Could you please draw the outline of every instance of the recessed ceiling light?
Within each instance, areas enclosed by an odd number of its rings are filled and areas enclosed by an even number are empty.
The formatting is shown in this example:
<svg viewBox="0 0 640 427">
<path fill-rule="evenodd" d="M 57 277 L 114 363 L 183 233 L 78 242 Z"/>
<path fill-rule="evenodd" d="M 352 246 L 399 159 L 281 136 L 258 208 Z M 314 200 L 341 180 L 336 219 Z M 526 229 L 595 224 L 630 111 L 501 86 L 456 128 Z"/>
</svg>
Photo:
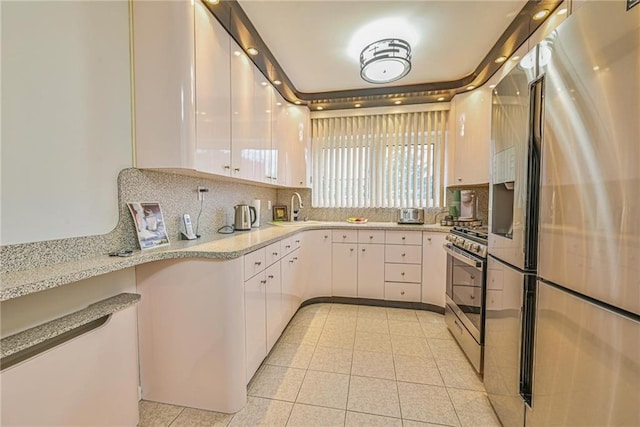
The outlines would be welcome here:
<svg viewBox="0 0 640 427">
<path fill-rule="evenodd" d="M 277 107 L 278 106 L 281 106 L 283 104 L 280 102 L 276 102 Z"/>
<path fill-rule="evenodd" d="M 534 14 L 533 17 L 534 20 L 538 20 L 542 19 L 548 15 L 549 14 L 549 10 L 545 9 L 543 9 Z"/>
<path fill-rule="evenodd" d="M 402 103 L 402 101 L 400 100 L 398 100 L 393 103 L 397 105 L 398 105 Z"/>
<path fill-rule="evenodd" d="M 323 107 L 322 106 L 318 106 L 317 109 L 318 110 L 323 110 Z"/>
<path fill-rule="evenodd" d="M 361 104 L 357 103 L 358 104 L 354 104 L 354 107 L 357 108 L 361 107 Z"/>
<path fill-rule="evenodd" d="M 397 39 L 383 39 L 370 44 L 363 49 L 360 55 L 361 75 L 362 79 L 370 83 L 374 83 L 378 84 L 396 81 L 408 74 L 411 69 L 411 46 L 405 40 Z"/>
<path fill-rule="evenodd" d="M 441 97 L 437 98 L 437 101 L 444 101 L 445 99 L 445 97 Z"/>
<path fill-rule="evenodd" d="M 490 89 L 494 89 L 496 86 L 496 84 L 493 84 L 489 86 Z"/>
<path fill-rule="evenodd" d="M 271 113 L 271 110 L 267 109 L 266 111 L 265 109 L 265 113 Z"/>
<path fill-rule="evenodd" d="M 507 57 L 505 56 L 501 56 L 497 58 L 493 61 L 496 63 L 502 63 L 506 61 Z"/>
<path fill-rule="evenodd" d="M 567 13 L 568 11 L 569 10 L 565 7 L 561 9 L 558 12 L 557 11 L 558 15 L 563 15 Z"/>
<path fill-rule="evenodd" d="M 301 103 L 301 101 L 297 101 L 299 100 L 295 101 L 295 104 L 300 105 Z"/>
<path fill-rule="evenodd" d="M 208 3 L 214 5 L 218 4 L 220 0 L 207 0 Z"/>
<path fill-rule="evenodd" d="M 466 90 L 471 90 L 475 89 L 475 86 L 474 85 L 470 85 L 466 87 Z"/>
<path fill-rule="evenodd" d="M 233 52 L 235 56 L 240 56 L 241 54 L 241 52 L 239 51 L 235 51 Z"/>
<path fill-rule="evenodd" d="M 597 65 L 591 68 L 595 71 L 601 70 L 599 69 L 601 68 Z"/>
<path fill-rule="evenodd" d="M 247 53 L 248 53 L 253 56 L 255 56 L 259 53 L 257 49 L 253 47 L 250 47 L 246 49 Z"/>
<path fill-rule="evenodd" d="M 520 56 L 516 55 L 511 58 L 512 61 L 516 61 L 520 59 Z"/>
<path fill-rule="evenodd" d="M 267 86 L 267 82 L 261 82 L 262 87 L 263 86 Z"/>
<path fill-rule="evenodd" d="M 280 85 L 283 83 L 279 80 L 275 80 L 272 82 L 276 85 Z"/>
</svg>

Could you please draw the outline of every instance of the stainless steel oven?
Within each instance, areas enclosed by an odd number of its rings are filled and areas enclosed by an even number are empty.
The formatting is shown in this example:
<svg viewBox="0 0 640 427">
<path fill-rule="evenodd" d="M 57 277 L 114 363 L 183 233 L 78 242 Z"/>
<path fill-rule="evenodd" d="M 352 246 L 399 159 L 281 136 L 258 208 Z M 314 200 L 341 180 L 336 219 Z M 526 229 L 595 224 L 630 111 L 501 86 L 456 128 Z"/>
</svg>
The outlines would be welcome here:
<svg viewBox="0 0 640 427">
<path fill-rule="evenodd" d="M 468 229 L 453 229 L 443 249 L 447 252 L 447 274 L 445 320 L 452 334 L 478 373 L 482 373 L 485 312 L 486 270 L 486 236 L 483 231 L 468 234 Z"/>
</svg>

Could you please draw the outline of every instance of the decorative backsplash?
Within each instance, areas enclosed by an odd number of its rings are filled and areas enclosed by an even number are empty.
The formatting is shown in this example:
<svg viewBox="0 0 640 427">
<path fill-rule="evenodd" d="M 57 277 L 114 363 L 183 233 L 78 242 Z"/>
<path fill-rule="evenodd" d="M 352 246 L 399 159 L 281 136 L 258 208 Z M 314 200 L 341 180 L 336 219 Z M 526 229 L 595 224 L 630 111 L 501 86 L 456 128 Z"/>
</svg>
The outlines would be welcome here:
<svg viewBox="0 0 640 427">
<path fill-rule="evenodd" d="M 451 206 L 454 198 L 454 191 L 469 190 L 475 191 L 477 199 L 477 219 L 483 220 L 483 225 L 488 225 L 489 188 L 489 184 L 483 184 L 481 185 L 455 186 L 447 187 L 446 194 L 447 206 Z"/>
</svg>

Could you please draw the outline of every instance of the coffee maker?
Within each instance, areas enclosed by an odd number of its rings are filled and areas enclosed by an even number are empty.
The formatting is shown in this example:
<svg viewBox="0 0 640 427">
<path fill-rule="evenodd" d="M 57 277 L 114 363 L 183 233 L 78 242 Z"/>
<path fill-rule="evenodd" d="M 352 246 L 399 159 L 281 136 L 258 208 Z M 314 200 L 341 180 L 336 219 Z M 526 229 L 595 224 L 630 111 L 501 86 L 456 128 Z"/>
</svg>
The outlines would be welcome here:
<svg viewBox="0 0 640 427">
<path fill-rule="evenodd" d="M 459 220 L 475 220 L 477 213 L 477 197 L 475 191 L 471 190 L 463 190 L 459 193 L 461 194 Z"/>
</svg>

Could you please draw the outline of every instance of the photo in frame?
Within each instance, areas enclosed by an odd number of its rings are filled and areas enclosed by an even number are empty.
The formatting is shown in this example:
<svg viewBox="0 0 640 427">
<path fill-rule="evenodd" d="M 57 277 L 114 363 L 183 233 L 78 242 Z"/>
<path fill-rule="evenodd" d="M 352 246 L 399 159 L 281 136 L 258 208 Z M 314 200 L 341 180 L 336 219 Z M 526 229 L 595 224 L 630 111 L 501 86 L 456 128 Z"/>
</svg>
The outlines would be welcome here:
<svg viewBox="0 0 640 427">
<path fill-rule="evenodd" d="M 288 214 L 288 210 L 286 205 L 279 205 L 277 206 L 273 206 L 273 220 L 276 221 L 288 221 L 289 219 Z"/>
<path fill-rule="evenodd" d="M 136 228 L 140 249 L 144 250 L 162 246 L 169 245 L 169 240 L 162 212 L 159 203 L 141 203 L 127 203 L 129 210 L 131 213 Z"/>
</svg>

